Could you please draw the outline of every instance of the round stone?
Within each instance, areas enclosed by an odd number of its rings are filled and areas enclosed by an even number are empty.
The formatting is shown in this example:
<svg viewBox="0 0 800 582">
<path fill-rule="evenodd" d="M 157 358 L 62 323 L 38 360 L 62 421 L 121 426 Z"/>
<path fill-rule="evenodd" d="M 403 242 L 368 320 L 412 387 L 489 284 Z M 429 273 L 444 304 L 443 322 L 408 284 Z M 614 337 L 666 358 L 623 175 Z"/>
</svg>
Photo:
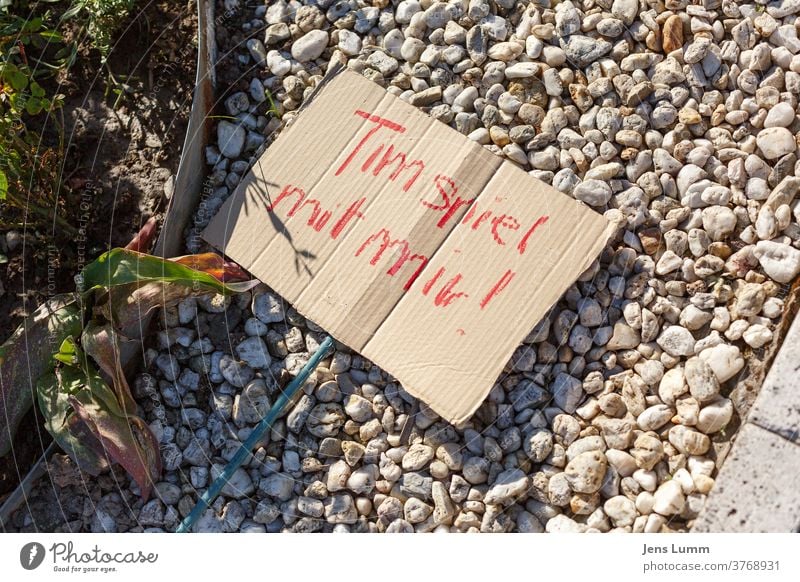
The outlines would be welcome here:
<svg viewBox="0 0 800 582">
<path fill-rule="evenodd" d="M 794 136 L 789 130 L 784 127 L 770 127 L 761 130 L 758 134 L 756 140 L 759 149 L 767 160 L 773 160 L 793 152 L 797 149 L 797 145 Z"/>
</svg>

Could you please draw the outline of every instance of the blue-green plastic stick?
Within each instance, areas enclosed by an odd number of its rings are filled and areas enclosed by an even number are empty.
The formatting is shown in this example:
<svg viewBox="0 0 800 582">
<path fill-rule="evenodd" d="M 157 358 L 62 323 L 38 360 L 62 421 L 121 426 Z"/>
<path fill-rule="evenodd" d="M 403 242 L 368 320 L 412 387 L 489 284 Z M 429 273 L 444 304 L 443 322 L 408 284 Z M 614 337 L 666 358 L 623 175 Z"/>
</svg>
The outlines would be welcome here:
<svg viewBox="0 0 800 582">
<path fill-rule="evenodd" d="M 216 498 L 235 472 L 241 465 L 266 432 L 271 428 L 274 422 L 295 394 L 305 383 L 312 371 L 318 366 L 319 362 L 329 354 L 333 347 L 333 339 L 328 335 L 319 347 L 299 373 L 282 392 L 279 398 L 241 446 L 222 472 L 202 496 L 191 512 L 182 522 L 177 529 L 175 533 L 184 533 L 190 531 L 193 525 Z"/>
</svg>

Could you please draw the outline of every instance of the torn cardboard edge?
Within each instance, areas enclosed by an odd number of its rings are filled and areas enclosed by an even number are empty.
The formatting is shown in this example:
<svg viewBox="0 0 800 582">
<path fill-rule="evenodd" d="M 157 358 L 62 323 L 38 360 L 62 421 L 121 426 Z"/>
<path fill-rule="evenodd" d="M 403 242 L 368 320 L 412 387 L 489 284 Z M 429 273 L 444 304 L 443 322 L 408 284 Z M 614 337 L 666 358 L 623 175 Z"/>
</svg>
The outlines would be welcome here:
<svg viewBox="0 0 800 582">
<path fill-rule="evenodd" d="M 615 229 L 603 217 L 404 102 L 362 76 L 340 67 L 332 67 L 294 118 L 262 156 L 203 233 L 203 237 L 282 295 L 302 314 L 394 376 L 411 393 L 453 424 L 463 424 L 484 400 L 522 340 L 606 245 Z"/>
</svg>

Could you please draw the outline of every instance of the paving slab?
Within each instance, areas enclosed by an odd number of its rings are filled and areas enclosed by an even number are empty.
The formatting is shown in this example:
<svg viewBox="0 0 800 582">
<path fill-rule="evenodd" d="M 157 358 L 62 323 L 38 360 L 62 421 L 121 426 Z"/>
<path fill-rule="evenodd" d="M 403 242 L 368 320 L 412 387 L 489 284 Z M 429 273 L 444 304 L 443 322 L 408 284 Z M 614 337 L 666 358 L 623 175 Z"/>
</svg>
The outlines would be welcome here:
<svg viewBox="0 0 800 582">
<path fill-rule="evenodd" d="M 696 520 L 692 531 L 700 533 L 711 532 L 795 532 L 800 525 L 800 447 L 786 439 L 754 424 L 746 423 L 741 429 L 731 453 L 723 465 L 704 510 Z"/>
<path fill-rule="evenodd" d="M 794 321 L 786 335 L 777 357 L 771 367 L 747 420 L 795 443 L 800 444 L 800 317 L 795 317 Z"/>
</svg>

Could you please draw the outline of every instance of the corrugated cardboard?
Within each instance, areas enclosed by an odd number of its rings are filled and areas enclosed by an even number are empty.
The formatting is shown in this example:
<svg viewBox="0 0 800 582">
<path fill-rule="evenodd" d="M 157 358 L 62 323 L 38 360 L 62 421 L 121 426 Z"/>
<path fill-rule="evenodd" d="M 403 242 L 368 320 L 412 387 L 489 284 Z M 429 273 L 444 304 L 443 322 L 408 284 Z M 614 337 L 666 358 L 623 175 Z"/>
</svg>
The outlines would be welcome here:
<svg viewBox="0 0 800 582">
<path fill-rule="evenodd" d="M 486 396 L 519 343 L 604 247 L 614 229 L 603 217 L 404 102 L 358 74 L 345 70 L 329 79 L 297 118 L 265 152 L 202 235 L 205 239 L 281 294 L 303 314 L 341 341 L 381 366 L 444 418 L 458 425 L 468 419 Z"/>
</svg>

